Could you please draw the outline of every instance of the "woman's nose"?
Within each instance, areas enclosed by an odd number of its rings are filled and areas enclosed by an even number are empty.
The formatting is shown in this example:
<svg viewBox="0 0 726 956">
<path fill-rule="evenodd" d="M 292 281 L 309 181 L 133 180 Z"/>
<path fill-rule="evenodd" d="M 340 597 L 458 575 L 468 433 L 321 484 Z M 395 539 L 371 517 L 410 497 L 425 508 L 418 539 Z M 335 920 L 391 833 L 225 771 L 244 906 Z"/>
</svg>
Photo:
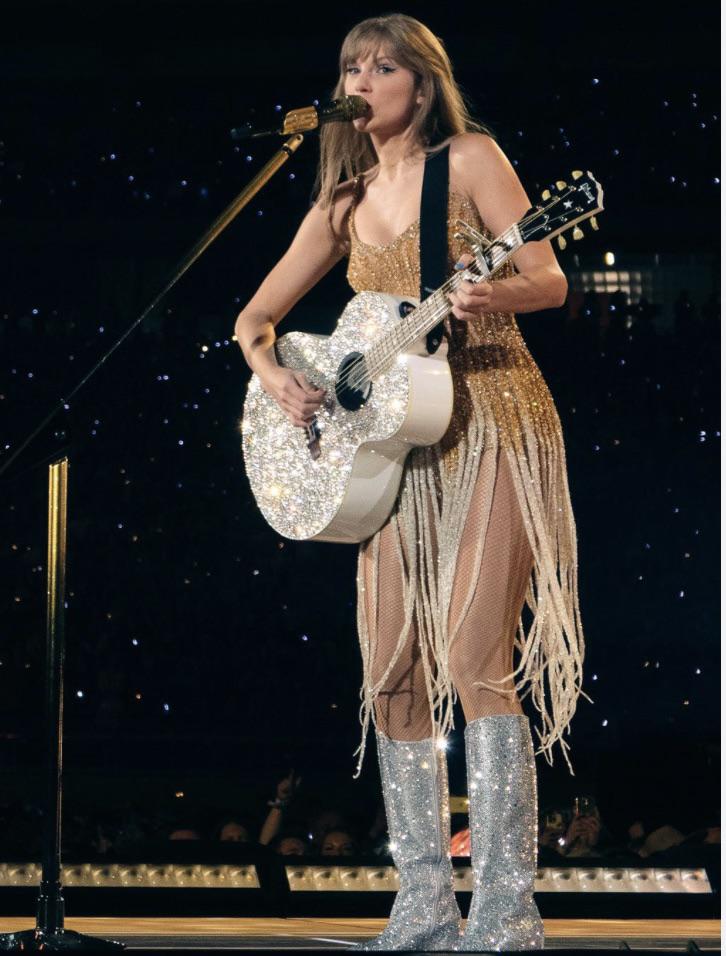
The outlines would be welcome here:
<svg viewBox="0 0 726 956">
<path fill-rule="evenodd" d="M 364 71 L 355 76 L 354 89 L 358 92 L 364 92 L 370 90 L 370 78 Z"/>
</svg>

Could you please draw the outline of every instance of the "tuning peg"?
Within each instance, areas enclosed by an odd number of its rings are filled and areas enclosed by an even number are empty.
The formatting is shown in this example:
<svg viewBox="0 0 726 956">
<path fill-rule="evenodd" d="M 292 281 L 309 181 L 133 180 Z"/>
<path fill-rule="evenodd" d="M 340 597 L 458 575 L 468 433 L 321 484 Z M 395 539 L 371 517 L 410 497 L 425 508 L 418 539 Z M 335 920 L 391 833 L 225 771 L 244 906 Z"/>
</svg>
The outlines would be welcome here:
<svg viewBox="0 0 726 956">
<path fill-rule="evenodd" d="M 595 216 L 591 216 L 589 220 L 591 226 L 593 230 L 598 231 L 599 227 Z"/>
<path fill-rule="evenodd" d="M 544 189 L 541 195 L 543 199 L 548 200 L 551 198 L 551 193 L 549 189 Z"/>
<path fill-rule="evenodd" d="M 577 241 L 582 239 L 584 237 L 584 233 L 582 231 L 579 226 L 575 226 L 572 233 L 573 239 Z"/>
<path fill-rule="evenodd" d="M 566 182 L 560 180 L 556 182 L 556 185 L 557 189 L 561 191 L 567 188 L 567 186 Z"/>
<path fill-rule="evenodd" d="M 583 171 L 579 170 L 575 170 L 573 171 L 572 172 L 572 176 L 575 181 L 583 176 Z"/>
<path fill-rule="evenodd" d="M 557 236 L 558 245 L 561 250 L 565 249 L 567 245 L 566 241 L 563 235 L 561 235 L 561 234 Z"/>
</svg>

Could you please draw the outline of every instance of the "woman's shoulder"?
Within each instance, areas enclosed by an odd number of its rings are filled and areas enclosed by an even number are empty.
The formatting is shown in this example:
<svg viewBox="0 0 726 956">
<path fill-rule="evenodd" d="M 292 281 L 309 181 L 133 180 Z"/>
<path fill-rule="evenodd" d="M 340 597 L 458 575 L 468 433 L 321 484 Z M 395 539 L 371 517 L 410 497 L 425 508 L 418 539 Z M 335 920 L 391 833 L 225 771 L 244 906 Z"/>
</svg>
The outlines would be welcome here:
<svg viewBox="0 0 726 956">
<path fill-rule="evenodd" d="M 450 164 L 459 171 L 463 171 L 474 165 L 499 163 L 504 155 L 501 149 L 492 135 L 482 132 L 465 132 L 452 137 L 449 141 Z"/>
<path fill-rule="evenodd" d="M 368 172 L 360 174 L 338 184 L 333 193 L 328 211 L 335 218 L 344 218 L 352 205 L 357 204 L 361 197 L 365 189 L 366 180 L 368 176 Z"/>
<path fill-rule="evenodd" d="M 324 203 L 321 195 L 316 199 L 310 211 L 311 215 L 325 224 L 325 228 L 331 231 L 336 245 L 340 244 L 346 252 L 349 241 L 348 219 L 350 211 L 358 200 L 361 189 L 360 177 L 354 177 L 337 185 L 328 204 Z"/>
<path fill-rule="evenodd" d="M 479 196 L 482 184 L 508 183 L 516 175 L 510 162 L 506 155 L 493 137 L 485 133 L 475 132 L 466 132 L 452 138 L 450 145 L 450 172 L 452 181 L 467 195 L 472 197 Z"/>
</svg>

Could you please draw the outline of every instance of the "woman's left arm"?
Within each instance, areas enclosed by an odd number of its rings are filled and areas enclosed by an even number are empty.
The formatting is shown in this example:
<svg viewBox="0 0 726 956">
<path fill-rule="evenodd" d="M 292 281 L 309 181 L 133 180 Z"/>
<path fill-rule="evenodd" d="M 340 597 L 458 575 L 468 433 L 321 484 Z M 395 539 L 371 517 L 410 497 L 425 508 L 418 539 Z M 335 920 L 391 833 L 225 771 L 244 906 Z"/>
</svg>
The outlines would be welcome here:
<svg viewBox="0 0 726 956">
<path fill-rule="evenodd" d="M 511 258 L 518 272 L 516 276 L 491 283 L 486 281 L 476 284 L 468 284 L 452 295 L 453 313 L 457 318 L 471 320 L 489 312 L 512 312 L 523 313 L 558 307 L 564 303 L 567 293 L 567 280 L 558 263 L 549 240 L 525 243 Z M 512 165 L 496 142 L 485 134 L 465 133 L 452 140 L 450 149 L 451 165 L 453 176 L 475 203 L 485 227 L 498 236 L 521 218 L 532 205 Z"/>
</svg>

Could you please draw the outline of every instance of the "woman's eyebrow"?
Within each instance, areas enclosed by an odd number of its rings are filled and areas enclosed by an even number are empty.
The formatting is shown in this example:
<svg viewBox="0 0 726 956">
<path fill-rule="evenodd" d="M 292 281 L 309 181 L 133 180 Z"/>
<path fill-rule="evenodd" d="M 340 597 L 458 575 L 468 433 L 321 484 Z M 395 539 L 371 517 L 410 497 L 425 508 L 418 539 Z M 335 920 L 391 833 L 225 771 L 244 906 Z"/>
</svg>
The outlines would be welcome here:
<svg viewBox="0 0 726 956">
<path fill-rule="evenodd" d="M 359 62 L 361 62 L 368 58 L 365 54 L 357 57 L 352 57 L 347 60 L 347 65 L 355 65 Z M 395 58 L 391 55 L 387 54 L 383 54 L 376 57 L 374 61 L 375 63 L 379 63 L 385 60 L 389 60 L 395 62 Z"/>
</svg>

